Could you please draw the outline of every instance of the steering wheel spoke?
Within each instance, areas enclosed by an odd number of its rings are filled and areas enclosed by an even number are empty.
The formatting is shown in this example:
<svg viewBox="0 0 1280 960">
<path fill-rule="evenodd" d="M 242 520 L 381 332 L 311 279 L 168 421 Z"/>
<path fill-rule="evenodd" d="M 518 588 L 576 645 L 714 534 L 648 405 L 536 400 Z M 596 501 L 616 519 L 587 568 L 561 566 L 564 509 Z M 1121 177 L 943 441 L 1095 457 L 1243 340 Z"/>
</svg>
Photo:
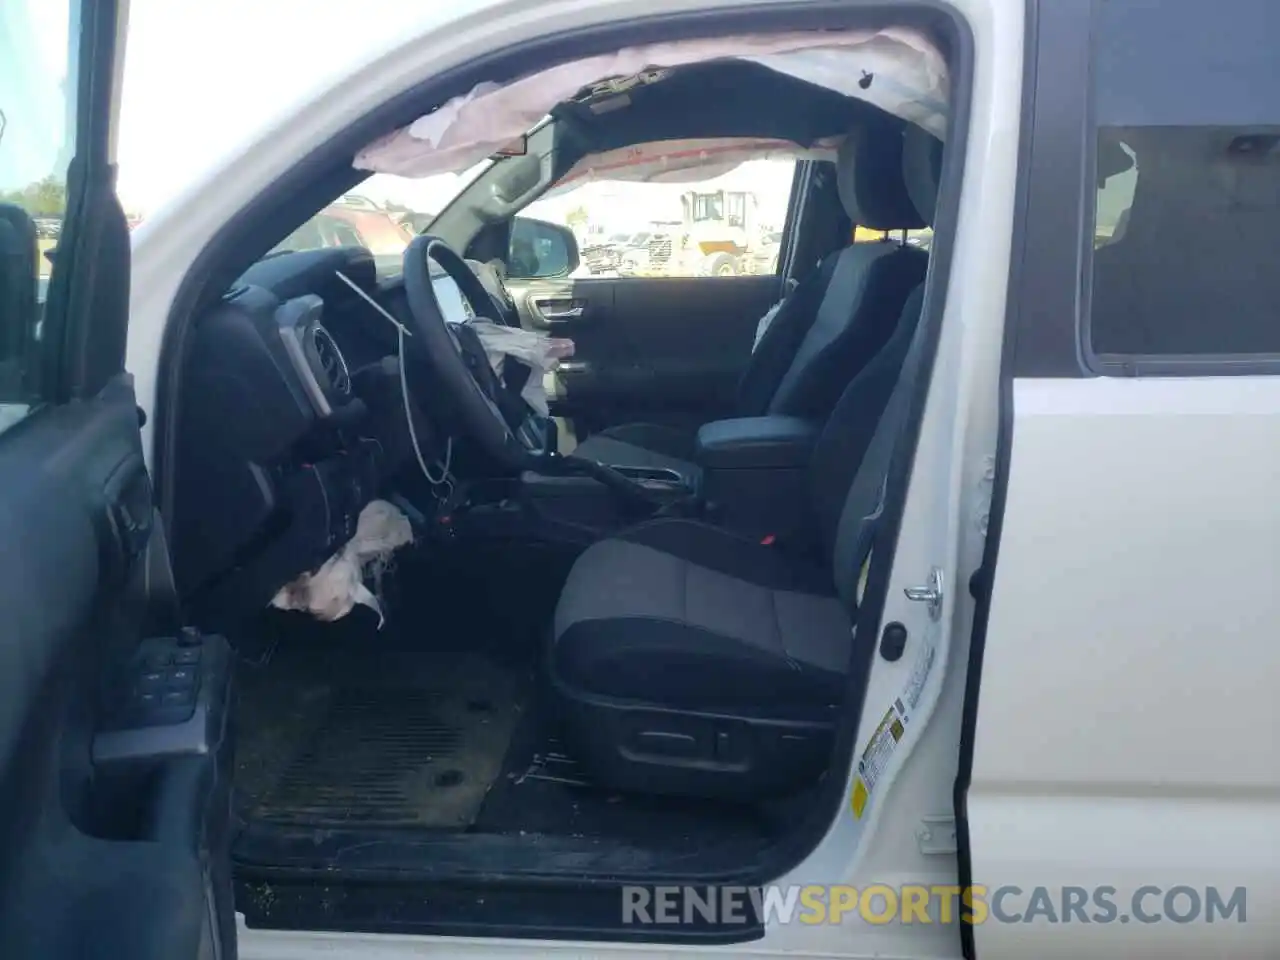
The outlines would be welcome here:
<svg viewBox="0 0 1280 960">
<path fill-rule="evenodd" d="M 523 428 L 527 415 L 522 401 L 505 398 L 501 376 L 494 371 L 479 335 L 464 322 L 458 323 L 447 318 L 430 264 L 434 263 L 456 286 L 470 317 L 484 318 L 496 308 L 493 297 L 465 260 L 438 238 L 421 234 L 411 242 L 404 255 L 405 288 L 413 319 L 415 354 L 431 372 L 432 380 L 449 394 L 463 427 L 493 456 L 513 467 L 519 468 L 530 450 Z"/>
</svg>

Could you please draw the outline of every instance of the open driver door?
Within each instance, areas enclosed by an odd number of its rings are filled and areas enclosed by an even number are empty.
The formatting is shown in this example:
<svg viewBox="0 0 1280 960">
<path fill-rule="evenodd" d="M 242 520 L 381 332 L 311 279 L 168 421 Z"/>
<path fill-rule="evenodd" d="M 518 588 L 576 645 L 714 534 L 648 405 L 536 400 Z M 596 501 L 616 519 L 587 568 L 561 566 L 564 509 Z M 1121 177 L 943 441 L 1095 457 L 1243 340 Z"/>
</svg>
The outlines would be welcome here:
<svg viewBox="0 0 1280 960">
<path fill-rule="evenodd" d="M 228 850 L 230 797 L 229 658 L 224 640 L 183 629 L 167 574 L 168 556 L 140 437 L 141 416 L 124 362 L 129 303 L 130 242 L 126 220 L 115 192 L 115 133 L 127 18 L 126 0 L 5 0 L 0 9 L 0 954 L 5 960 L 83 958 L 146 960 L 228 960 L 236 955 Z"/>
</svg>

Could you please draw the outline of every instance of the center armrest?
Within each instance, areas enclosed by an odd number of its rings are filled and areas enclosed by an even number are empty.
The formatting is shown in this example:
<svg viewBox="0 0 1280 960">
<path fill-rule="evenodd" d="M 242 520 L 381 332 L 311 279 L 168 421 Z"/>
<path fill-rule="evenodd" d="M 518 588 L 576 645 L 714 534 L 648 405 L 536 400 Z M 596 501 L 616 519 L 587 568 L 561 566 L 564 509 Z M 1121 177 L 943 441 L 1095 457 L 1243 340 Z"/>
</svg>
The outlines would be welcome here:
<svg viewBox="0 0 1280 960">
<path fill-rule="evenodd" d="M 695 460 L 705 469 L 716 470 L 798 468 L 807 466 L 819 433 L 819 425 L 804 419 L 782 415 L 721 420 L 702 425 L 697 435 Z"/>
</svg>

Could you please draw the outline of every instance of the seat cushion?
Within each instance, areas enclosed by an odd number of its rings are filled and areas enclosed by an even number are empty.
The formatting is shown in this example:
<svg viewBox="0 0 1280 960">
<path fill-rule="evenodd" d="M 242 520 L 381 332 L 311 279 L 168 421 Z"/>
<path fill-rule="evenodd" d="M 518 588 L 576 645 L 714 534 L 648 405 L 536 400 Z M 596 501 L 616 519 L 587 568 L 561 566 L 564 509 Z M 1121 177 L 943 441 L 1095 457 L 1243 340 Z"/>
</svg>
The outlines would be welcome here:
<svg viewBox="0 0 1280 960">
<path fill-rule="evenodd" d="M 554 679 L 584 693 L 677 709 L 736 710 L 765 717 L 802 718 L 822 713 L 842 700 L 851 654 L 851 623 L 826 570 L 791 560 L 778 549 L 696 521 L 661 518 L 590 546 L 573 567 L 556 611 L 551 664 Z"/>
</svg>

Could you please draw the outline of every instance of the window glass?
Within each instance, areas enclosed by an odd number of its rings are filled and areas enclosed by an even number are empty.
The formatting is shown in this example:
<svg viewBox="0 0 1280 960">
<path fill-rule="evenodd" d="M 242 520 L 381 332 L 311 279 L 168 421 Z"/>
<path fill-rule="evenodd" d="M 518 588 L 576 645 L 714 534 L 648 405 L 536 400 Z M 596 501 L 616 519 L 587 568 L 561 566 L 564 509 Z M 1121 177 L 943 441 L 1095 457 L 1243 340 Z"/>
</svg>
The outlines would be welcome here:
<svg viewBox="0 0 1280 960">
<path fill-rule="evenodd" d="M 581 262 L 574 276 L 649 277 L 743 276 L 777 273 L 780 245 L 796 164 L 789 158 L 747 160 L 725 173 L 724 168 L 710 169 L 705 179 L 697 176 L 698 170 L 685 171 L 679 182 L 645 182 L 594 177 L 578 186 L 557 190 L 526 208 L 520 216 L 568 228 L 577 240 Z"/>
<path fill-rule="evenodd" d="M 1094 353 L 1147 356 L 1280 354 L 1280 270 L 1276 270 L 1276 252 L 1280 247 L 1280 102 L 1274 95 L 1280 84 L 1273 40 L 1280 25 L 1280 7 L 1272 0 L 1225 0 L 1213 8 L 1211 29 L 1204 22 L 1206 7 L 1188 0 L 1102 0 L 1095 65 L 1097 114 L 1095 212 L 1089 331 Z"/>
<path fill-rule="evenodd" d="M 70 67 L 75 52 L 70 39 L 71 14 L 78 4 L 51 0 L 8 0 L 0 5 L 0 254 L 4 266 L 0 278 L 0 430 L 21 417 L 39 397 L 41 313 L 52 269 L 51 255 L 61 235 L 66 207 L 66 177 L 74 147 L 75 93 Z"/>
<path fill-rule="evenodd" d="M 508 276 L 518 279 L 565 277 L 569 275 L 570 251 L 574 241 L 571 232 L 543 222 L 516 216 L 510 234 L 507 260 Z"/>
<path fill-rule="evenodd" d="M 359 246 L 371 251 L 381 278 L 401 273 L 404 250 L 415 235 L 423 231 L 438 212 L 469 184 L 489 164 L 486 160 L 463 172 L 416 179 L 380 174 L 372 175 L 351 193 L 339 198 L 319 212 L 273 248 L 272 253 L 302 251 L 338 246 Z"/>
</svg>

